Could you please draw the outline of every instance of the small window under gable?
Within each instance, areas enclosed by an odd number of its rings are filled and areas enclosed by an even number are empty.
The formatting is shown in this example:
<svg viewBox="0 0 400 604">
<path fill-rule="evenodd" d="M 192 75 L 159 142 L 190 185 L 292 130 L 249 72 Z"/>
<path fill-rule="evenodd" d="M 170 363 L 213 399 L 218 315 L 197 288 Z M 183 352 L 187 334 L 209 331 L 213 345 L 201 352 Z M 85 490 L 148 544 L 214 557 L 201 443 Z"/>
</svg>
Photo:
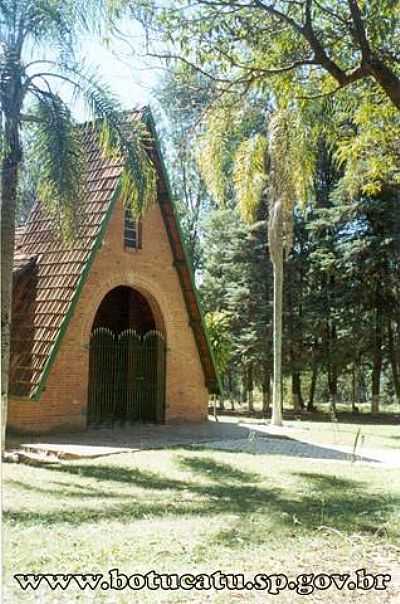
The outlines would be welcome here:
<svg viewBox="0 0 400 604">
<path fill-rule="evenodd" d="M 124 242 L 125 248 L 136 249 L 141 249 L 142 245 L 142 224 L 140 219 L 136 219 L 132 214 L 130 209 L 126 208 L 124 218 Z"/>
</svg>

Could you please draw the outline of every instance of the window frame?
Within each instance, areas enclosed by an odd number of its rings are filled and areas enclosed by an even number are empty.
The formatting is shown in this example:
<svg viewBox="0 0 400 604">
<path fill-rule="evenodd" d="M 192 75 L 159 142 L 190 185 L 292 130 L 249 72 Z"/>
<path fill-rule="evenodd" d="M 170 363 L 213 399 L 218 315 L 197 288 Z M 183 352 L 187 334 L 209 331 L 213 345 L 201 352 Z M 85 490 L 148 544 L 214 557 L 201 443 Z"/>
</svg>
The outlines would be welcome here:
<svg viewBox="0 0 400 604">
<path fill-rule="evenodd" d="M 124 249 L 127 250 L 138 250 L 142 248 L 142 222 L 140 218 L 134 218 L 130 209 L 128 208 L 124 208 L 124 233 L 123 231 Z"/>
</svg>

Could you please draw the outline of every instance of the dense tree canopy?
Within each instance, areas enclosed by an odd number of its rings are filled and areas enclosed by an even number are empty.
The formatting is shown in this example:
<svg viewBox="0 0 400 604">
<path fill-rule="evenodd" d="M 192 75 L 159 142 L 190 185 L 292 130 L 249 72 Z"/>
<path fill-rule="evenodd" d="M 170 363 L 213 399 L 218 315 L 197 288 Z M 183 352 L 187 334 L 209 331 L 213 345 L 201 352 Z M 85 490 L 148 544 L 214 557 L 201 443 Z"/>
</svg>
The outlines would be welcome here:
<svg viewBox="0 0 400 604">
<path fill-rule="evenodd" d="M 341 140 L 336 150 L 344 172 L 343 191 L 352 198 L 361 190 L 368 194 L 378 192 L 384 182 L 399 183 L 400 113 L 399 3 L 395 0 L 380 1 L 340 0 L 333 2 L 310 0 L 269 2 L 232 0 L 199 0 L 194 3 L 181 0 L 174 0 L 161 6 L 155 2 L 131 3 L 127 0 L 124 4 L 130 6 L 134 15 L 143 22 L 149 34 L 148 54 L 162 58 L 170 68 L 177 64 L 186 68 L 186 74 L 196 70 L 203 78 L 196 83 L 199 90 L 211 85 L 214 94 L 209 103 L 240 104 L 256 94 L 267 107 L 294 103 L 298 106 L 317 105 L 325 137 Z M 193 93 L 193 80 L 188 87 Z"/>
<path fill-rule="evenodd" d="M 277 76 L 299 94 L 309 95 L 324 94 L 368 79 L 374 82 L 387 96 L 396 108 L 400 109 L 399 45 L 400 37 L 398 18 L 399 7 L 397 0 L 336 0 L 332 2 L 310 0 L 269 2 L 260 0 L 198 0 L 194 3 L 183 0 L 178 0 L 165 4 L 160 10 L 153 6 L 153 14 L 157 16 L 169 40 L 180 53 L 178 57 L 200 69 L 226 90 L 237 85 L 251 87 L 256 83 L 264 83 Z M 165 56 L 174 55 L 173 50 Z"/>
<path fill-rule="evenodd" d="M 362 103 L 355 109 L 356 97 L 345 103 L 337 99 L 320 99 L 304 102 L 291 102 L 291 149 L 282 150 L 280 163 L 294 170 L 297 188 L 292 197 L 297 206 L 291 222 L 291 208 L 288 213 L 288 242 L 294 241 L 285 268 L 285 284 L 283 298 L 283 371 L 285 384 L 291 383 L 290 392 L 286 389 L 285 400 L 291 399 L 295 408 L 311 407 L 319 400 L 329 400 L 334 406 L 338 400 L 375 400 L 388 400 L 398 392 L 399 373 L 397 304 L 399 273 L 399 239 L 396 233 L 398 216 L 397 153 L 392 137 L 396 137 L 396 109 L 391 109 L 386 115 L 387 125 L 372 127 L 368 120 L 368 108 Z M 198 167 L 213 198 L 226 209 L 214 211 L 200 229 L 199 245 L 204 255 L 199 284 L 206 311 L 229 313 L 233 353 L 225 375 L 225 388 L 237 399 L 239 384 L 249 393 L 258 385 L 264 395 L 264 407 L 268 408 L 270 379 L 272 372 L 272 268 L 269 261 L 270 243 L 267 233 L 271 165 L 265 165 L 269 137 L 267 127 L 275 108 L 272 91 L 253 91 L 244 96 L 212 94 L 207 97 L 208 103 L 196 105 L 199 89 L 195 86 L 187 90 L 186 103 L 191 106 L 191 91 L 195 90 L 193 106 L 206 109 L 204 120 L 199 122 L 199 111 L 188 130 L 190 145 L 196 149 Z M 176 65 L 174 75 L 183 87 L 187 77 L 193 82 L 193 69 Z M 248 227 L 232 209 L 238 201 L 243 218 L 256 221 Z M 383 113 L 375 105 L 374 115 L 382 119 Z M 379 139 L 383 143 L 378 150 L 371 141 Z M 378 280 L 388 284 L 379 289 Z M 286 187 L 291 179 L 282 177 Z M 297 202 L 308 199 L 306 206 Z M 377 150 L 382 160 L 377 162 Z"/>
</svg>

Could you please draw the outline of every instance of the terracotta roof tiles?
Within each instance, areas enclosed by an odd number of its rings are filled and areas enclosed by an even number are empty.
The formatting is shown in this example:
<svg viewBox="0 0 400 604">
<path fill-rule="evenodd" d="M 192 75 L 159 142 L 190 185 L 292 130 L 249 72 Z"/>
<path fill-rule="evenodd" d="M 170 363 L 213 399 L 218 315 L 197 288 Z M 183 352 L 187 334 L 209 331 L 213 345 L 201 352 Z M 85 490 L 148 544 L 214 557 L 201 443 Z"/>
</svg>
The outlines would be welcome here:
<svg viewBox="0 0 400 604">
<path fill-rule="evenodd" d="M 32 340 L 31 373 L 25 371 L 19 366 L 16 372 L 16 383 L 12 385 L 14 390 L 30 395 L 34 392 L 40 381 L 51 349 L 54 344 L 77 287 L 78 282 L 100 229 L 121 172 L 121 163 L 104 159 L 93 141 L 93 133 L 89 128 L 84 139 L 88 149 L 85 199 L 82 205 L 81 227 L 78 239 L 71 244 L 66 243 L 57 234 L 52 221 L 38 202 L 33 209 L 25 225 L 17 228 L 16 237 L 15 268 L 23 265 L 31 255 L 35 255 L 38 265 Z"/>
</svg>

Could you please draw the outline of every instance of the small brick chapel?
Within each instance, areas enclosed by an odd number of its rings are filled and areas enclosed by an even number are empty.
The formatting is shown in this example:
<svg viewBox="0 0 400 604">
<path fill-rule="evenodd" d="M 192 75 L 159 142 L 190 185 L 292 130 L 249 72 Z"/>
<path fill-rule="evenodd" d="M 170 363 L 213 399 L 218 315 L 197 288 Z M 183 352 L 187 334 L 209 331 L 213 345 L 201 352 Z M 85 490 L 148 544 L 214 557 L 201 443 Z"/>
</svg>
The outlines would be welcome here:
<svg viewBox="0 0 400 604">
<path fill-rule="evenodd" d="M 82 431 L 91 426 L 107 426 L 129 422 L 199 422 L 207 419 L 209 393 L 219 392 L 218 379 L 191 272 L 158 143 L 153 120 L 148 108 L 132 113 L 134 119 L 142 119 L 149 131 L 152 143 L 149 151 L 157 172 L 157 200 L 140 220 L 134 220 L 118 197 L 118 183 L 123 167 L 121 160 L 104 158 L 89 129 L 85 137 L 86 170 L 84 199 L 81 204 L 80 232 L 72 244 L 61 239 L 51 217 L 37 201 L 25 224 L 17 229 L 16 238 L 8 427 L 9 431 L 36 434 L 61 431 Z"/>
</svg>

